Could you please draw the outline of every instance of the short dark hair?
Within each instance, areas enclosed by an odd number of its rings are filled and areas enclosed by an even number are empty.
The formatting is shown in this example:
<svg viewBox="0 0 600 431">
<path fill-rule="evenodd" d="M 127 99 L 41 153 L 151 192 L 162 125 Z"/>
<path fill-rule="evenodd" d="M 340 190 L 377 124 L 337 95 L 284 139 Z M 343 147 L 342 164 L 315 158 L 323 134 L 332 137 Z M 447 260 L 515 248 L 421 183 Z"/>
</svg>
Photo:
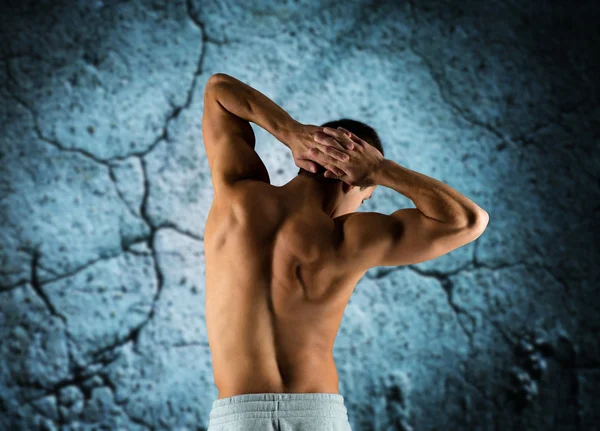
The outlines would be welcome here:
<svg viewBox="0 0 600 431">
<path fill-rule="evenodd" d="M 380 138 L 374 129 L 366 124 L 355 120 L 345 118 L 336 121 L 332 121 L 322 124 L 321 127 L 327 127 L 334 128 L 341 127 L 351 132 L 374 147 L 382 153 L 382 156 L 384 153 Z M 331 182 L 342 181 L 338 179 L 328 178 L 323 176 L 326 170 L 322 165 L 317 165 L 317 173 L 313 173 L 300 168 L 297 175 L 303 175 L 319 179 L 320 182 Z M 361 187 L 360 190 L 363 191 L 368 187 Z"/>
</svg>

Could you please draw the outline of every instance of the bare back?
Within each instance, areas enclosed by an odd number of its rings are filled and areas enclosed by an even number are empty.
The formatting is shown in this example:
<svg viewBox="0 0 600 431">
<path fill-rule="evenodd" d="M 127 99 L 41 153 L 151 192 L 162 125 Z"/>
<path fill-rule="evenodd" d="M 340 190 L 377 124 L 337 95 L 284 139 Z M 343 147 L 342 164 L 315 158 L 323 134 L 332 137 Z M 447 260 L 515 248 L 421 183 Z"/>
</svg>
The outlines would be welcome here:
<svg viewBox="0 0 600 431">
<path fill-rule="evenodd" d="M 334 342 L 347 304 L 356 284 L 366 271 L 357 272 L 344 263 L 339 251 L 342 232 L 341 220 L 303 210 L 285 192 L 285 187 L 276 187 L 259 181 L 242 181 L 225 197 L 215 200 L 208 216 L 204 237 L 206 264 L 206 321 L 215 382 L 219 393 L 219 399 L 247 393 L 338 393 L 338 376 L 332 353 Z"/>
</svg>

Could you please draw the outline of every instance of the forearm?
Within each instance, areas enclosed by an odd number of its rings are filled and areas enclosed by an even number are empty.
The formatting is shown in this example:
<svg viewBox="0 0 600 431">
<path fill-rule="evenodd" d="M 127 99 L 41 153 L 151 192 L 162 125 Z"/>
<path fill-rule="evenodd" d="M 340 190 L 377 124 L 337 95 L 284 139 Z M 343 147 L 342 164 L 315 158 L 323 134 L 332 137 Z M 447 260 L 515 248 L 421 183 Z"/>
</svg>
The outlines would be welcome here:
<svg viewBox="0 0 600 431">
<path fill-rule="evenodd" d="M 209 80 L 208 85 L 214 85 L 213 89 L 218 101 L 226 110 L 239 117 L 256 124 L 266 130 L 287 146 L 291 135 L 300 123 L 295 120 L 284 110 L 274 102 L 263 94 L 255 89 L 233 77 L 223 74 L 215 74 Z"/>
<path fill-rule="evenodd" d="M 428 217 L 444 222 L 460 224 L 462 226 L 471 226 L 488 217 L 486 212 L 472 201 L 449 186 L 435 179 L 403 167 L 391 159 L 384 159 L 374 178 L 375 184 L 388 187 L 410 198 L 418 209 Z"/>
</svg>

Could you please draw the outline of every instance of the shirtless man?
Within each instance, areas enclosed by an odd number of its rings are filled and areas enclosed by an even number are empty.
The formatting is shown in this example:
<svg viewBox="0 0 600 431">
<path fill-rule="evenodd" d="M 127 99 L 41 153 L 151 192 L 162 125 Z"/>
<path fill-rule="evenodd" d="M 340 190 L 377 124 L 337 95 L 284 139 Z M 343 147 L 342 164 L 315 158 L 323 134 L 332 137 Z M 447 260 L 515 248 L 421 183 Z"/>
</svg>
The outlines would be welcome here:
<svg viewBox="0 0 600 431">
<path fill-rule="evenodd" d="M 262 93 L 230 76 L 218 73 L 209 78 L 204 92 L 203 139 L 212 176 L 214 198 L 204 232 L 206 267 L 206 321 L 215 382 L 219 394 L 210 413 L 209 431 L 240 430 L 350 430 L 346 408 L 338 389 L 338 377 L 332 350 L 344 311 L 356 284 L 370 267 L 414 264 L 439 257 L 478 238 L 488 225 L 488 214 L 473 202 L 442 182 L 400 166 L 349 130 L 300 124 Z M 326 175 L 304 172 L 281 187 L 271 185 L 267 170 L 255 150 L 255 137 L 249 122 L 253 122 L 268 131 L 292 150 L 296 165 L 306 170 L 319 167 Z M 378 184 L 388 187 L 412 199 L 417 208 L 400 209 L 389 215 L 372 212 L 354 212 L 365 198 L 369 198 Z"/>
</svg>

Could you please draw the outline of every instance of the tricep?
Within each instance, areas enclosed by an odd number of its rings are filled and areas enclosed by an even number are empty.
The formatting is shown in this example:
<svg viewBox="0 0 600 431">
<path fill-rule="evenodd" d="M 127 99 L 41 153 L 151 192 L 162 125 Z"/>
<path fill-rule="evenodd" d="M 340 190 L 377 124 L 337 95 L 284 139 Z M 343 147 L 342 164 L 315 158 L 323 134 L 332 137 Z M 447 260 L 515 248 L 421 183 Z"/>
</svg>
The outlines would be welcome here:
<svg viewBox="0 0 600 431">
<path fill-rule="evenodd" d="M 378 266 L 397 266 L 414 264 L 434 259 L 458 248 L 478 238 L 487 227 L 487 214 L 482 211 L 481 215 L 474 216 L 471 222 L 463 224 L 444 223 L 425 216 L 420 210 L 411 208 L 399 210 L 389 215 L 372 212 L 351 213 L 343 221 L 343 230 L 344 234 L 343 245 L 346 260 L 355 268 L 365 270 Z"/>
</svg>

